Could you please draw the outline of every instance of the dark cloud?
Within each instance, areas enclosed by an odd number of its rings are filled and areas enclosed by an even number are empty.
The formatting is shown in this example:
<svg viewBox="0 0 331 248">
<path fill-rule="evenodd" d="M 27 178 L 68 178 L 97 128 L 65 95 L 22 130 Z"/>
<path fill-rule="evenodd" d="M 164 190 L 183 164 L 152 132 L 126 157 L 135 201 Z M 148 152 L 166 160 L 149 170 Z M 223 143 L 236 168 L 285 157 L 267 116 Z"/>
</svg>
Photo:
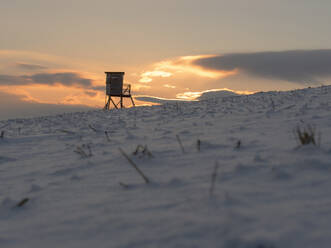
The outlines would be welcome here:
<svg viewBox="0 0 331 248">
<path fill-rule="evenodd" d="M 252 75 L 266 78 L 282 80 L 299 83 L 312 83 L 331 76 L 331 49 L 325 49 L 323 50 L 297 50 L 274 52 L 237 53 L 221 55 L 215 57 L 203 58 L 197 60 L 193 63 L 207 69 L 230 71 L 235 69 Z"/>
<path fill-rule="evenodd" d="M 21 68 L 19 69 L 30 70 L 38 70 L 47 69 L 47 67 L 35 64 L 20 63 L 16 63 L 16 67 Z"/>
<path fill-rule="evenodd" d="M 92 88 L 92 80 L 90 79 L 83 78 L 79 75 L 75 73 L 38 73 L 38 74 L 19 76 L 4 75 L 0 75 L 0 85 L 18 85 L 39 84 L 52 85 L 57 84 L 61 84 L 67 86 L 74 86 L 72 85 L 79 86 L 85 88 Z"/>
<path fill-rule="evenodd" d="M 92 97 L 94 97 L 98 94 L 94 91 L 92 91 L 88 90 L 90 91 L 85 91 L 84 93 L 89 96 Z"/>
<path fill-rule="evenodd" d="M 74 73 L 51 73 L 53 74 L 47 73 L 41 73 L 39 74 L 35 74 L 31 76 L 22 76 L 25 78 L 39 84 L 50 84 L 52 85 L 57 83 L 68 86 L 77 85 L 81 86 L 88 87 L 92 85 L 92 81 L 90 79 L 86 79 L 79 76 L 78 74 Z"/>
<path fill-rule="evenodd" d="M 0 85 L 23 85 L 30 84 L 32 83 L 28 80 L 19 76 L 3 75 L 0 74 Z"/>
<path fill-rule="evenodd" d="M 105 92 L 106 86 L 106 85 L 102 86 L 94 86 L 90 88 L 97 91 Z"/>
</svg>

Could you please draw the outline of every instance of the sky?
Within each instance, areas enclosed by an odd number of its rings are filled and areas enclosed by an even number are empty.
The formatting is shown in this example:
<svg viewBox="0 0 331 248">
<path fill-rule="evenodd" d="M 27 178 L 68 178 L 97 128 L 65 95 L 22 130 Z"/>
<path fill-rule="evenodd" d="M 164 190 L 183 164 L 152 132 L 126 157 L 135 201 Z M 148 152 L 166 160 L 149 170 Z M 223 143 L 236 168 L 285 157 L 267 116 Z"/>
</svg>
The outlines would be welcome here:
<svg viewBox="0 0 331 248">
<path fill-rule="evenodd" d="M 147 103 L 137 99 L 160 98 L 190 100 L 206 91 L 226 89 L 239 93 L 248 93 L 273 90 L 286 90 L 328 84 L 331 74 L 331 33 L 328 28 L 331 21 L 331 1 L 325 0 L 234 0 L 230 1 L 220 0 L 123 0 L 119 1 L 107 0 L 88 1 L 84 0 L 2 0 L 0 4 L 0 73 L 0 119 L 34 116 L 103 107 L 105 99 L 105 71 L 125 71 L 125 83 L 130 83 L 138 105 Z"/>
</svg>

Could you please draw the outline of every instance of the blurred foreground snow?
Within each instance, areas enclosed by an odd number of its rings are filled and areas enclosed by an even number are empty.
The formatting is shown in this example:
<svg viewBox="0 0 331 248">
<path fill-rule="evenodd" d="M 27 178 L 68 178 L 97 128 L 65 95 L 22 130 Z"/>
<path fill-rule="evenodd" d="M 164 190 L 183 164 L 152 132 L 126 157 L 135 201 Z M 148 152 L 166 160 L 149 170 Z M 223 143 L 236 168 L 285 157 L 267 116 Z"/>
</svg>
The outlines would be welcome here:
<svg viewBox="0 0 331 248">
<path fill-rule="evenodd" d="M 211 247 L 242 248 L 331 247 L 331 86 L 285 92 L 268 92 L 245 96 L 210 97 L 197 102 L 166 103 L 160 106 L 131 108 L 122 110 L 82 112 L 29 119 L 17 119 L 0 122 L 0 131 L 4 131 L 4 138 L 0 139 L 0 247 L 143 247 Z M 299 146 L 293 131 L 297 126 L 303 127 L 309 125 L 316 127 L 316 138 L 321 137 L 320 147 L 311 145 Z M 119 151 L 119 147 L 123 149 L 151 181 L 148 185 Z M 210 194 L 211 180 L 216 160 L 219 166 L 212 195 Z M 141 150 L 133 154 L 139 144 L 148 148 L 152 158 Z M 15 207 L 24 198 L 30 199 L 22 207 Z M 182 143 L 184 150 L 183 154 L 176 135 Z M 198 151 L 198 139 L 201 143 Z"/>
</svg>

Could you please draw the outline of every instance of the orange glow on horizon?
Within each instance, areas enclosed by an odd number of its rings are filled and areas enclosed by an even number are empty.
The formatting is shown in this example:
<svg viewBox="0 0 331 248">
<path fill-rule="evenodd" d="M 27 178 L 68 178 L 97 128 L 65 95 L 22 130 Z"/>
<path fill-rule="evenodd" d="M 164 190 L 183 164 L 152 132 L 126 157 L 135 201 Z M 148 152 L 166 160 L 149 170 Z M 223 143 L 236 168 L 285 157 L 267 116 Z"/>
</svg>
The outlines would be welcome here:
<svg viewBox="0 0 331 248">
<path fill-rule="evenodd" d="M 111 67 L 89 61 L 81 62 L 80 60 L 28 51 L 0 50 L 0 62 L 5 62 L 0 69 L 2 74 L 29 80 L 29 76 L 39 74 L 72 73 L 77 74 L 77 78 L 91 80 L 81 84 L 70 81 L 68 84 L 59 82 L 54 84 L 46 84 L 49 82 L 41 82 L 44 84 L 38 84 L 33 81 L 22 81 L 22 85 L 10 85 L 9 81 L 7 85 L 0 85 L 0 91 L 19 96 L 22 101 L 44 104 L 56 104 L 83 105 L 100 108 L 104 107 L 105 95 L 103 89 L 105 82 L 104 71 Z M 194 64 L 194 62 L 199 59 L 214 57 L 215 55 L 189 55 L 175 58 L 158 62 L 152 65 L 151 68 L 141 66 L 133 68 L 126 67 L 122 68 L 126 73 L 125 83 L 131 84 L 134 95 L 159 95 L 158 99 L 167 101 L 176 100 L 195 100 L 205 92 L 219 90 L 194 91 L 192 84 L 192 91 L 187 87 L 191 87 L 189 84 L 194 83 L 194 89 L 204 89 L 205 81 L 222 78 L 237 74 L 237 70 L 226 71 L 212 70 Z M 41 68 L 34 70 L 21 69 L 16 66 L 17 62 L 21 62 L 27 64 L 45 66 Z M 146 106 L 155 105 L 159 103 L 148 103 L 137 100 L 136 106 Z M 252 92 L 243 92 L 244 95 Z M 224 90 L 232 91 L 228 89 L 219 89 Z M 240 94 L 240 91 L 233 91 Z"/>
<path fill-rule="evenodd" d="M 34 85 L 10 86 L 0 86 L 0 90 L 7 93 L 20 96 L 23 101 L 45 104 L 58 104 L 81 105 L 85 105 L 91 107 L 103 107 L 104 103 L 104 99 L 99 92 L 91 90 L 80 88 L 65 86 L 58 84 L 52 86 L 48 85 L 32 84 Z M 94 97 L 91 93 L 95 93 Z"/>
</svg>

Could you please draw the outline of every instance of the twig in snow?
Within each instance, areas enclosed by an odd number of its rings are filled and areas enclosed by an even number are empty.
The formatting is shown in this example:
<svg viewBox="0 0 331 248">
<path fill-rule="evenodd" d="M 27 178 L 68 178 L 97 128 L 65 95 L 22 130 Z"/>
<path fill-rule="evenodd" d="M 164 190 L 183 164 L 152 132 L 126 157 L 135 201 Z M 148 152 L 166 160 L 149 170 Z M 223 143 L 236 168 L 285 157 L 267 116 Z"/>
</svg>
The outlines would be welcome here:
<svg viewBox="0 0 331 248">
<path fill-rule="evenodd" d="M 89 128 L 95 132 L 97 132 L 99 131 L 92 126 L 93 125 L 88 125 Z"/>
<path fill-rule="evenodd" d="M 23 199 L 18 203 L 17 203 L 16 207 L 21 207 L 26 204 L 29 200 L 29 198 L 25 198 Z"/>
<path fill-rule="evenodd" d="M 236 144 L 236 147 L 234 148 L 239 149 L 241 146 L 241 140 L 238 140 Z"/>
<path fill-rule="evenodd" d="M 75 135 L 74 134 L 76 133 L 68 130 L 60 129 L 56 130 L 64 133 L 69 134 Z"/>
<path fill-rule="evenodd" d="M 213 194 L 213 192 L 215 187 L 215 183 L 217 175 L 218 168 L 219 166 L 218 161 L 215 162 L 214 170 L 211 177 L 211 183 L 209 192 L 210 194 L 210 198 Z"/>
<path fill-rule="evenodd" d="M 185 150 L 182 143 L 180 138 L 179 135 L 176 135 L 176 138 L 179 144 L 183 154 L 184 152 L 185 154 Z"/>
<path fill-rule="evenodd" d="M 120 152 L 128 161 L 132 166 L 139 174 L 144 180 L 146 184 L 149 183 L 149 180 L 144 174 L 133 161 L 121 148 L 118 148 Z"/>
<path fill-rule="evenodd" d="M 119 182 L 119 185 L 126 189 L 130 186 L 122 182 Z"/>
<path fill-rule="evenodd" d="M 201 141 L 202 140 L 198 139 L 196 145 L 197 145 L 197 149 L 200 153 L 201 142 Z"/>
<path fill-rule="evenodd" d="M 107 131 L 105 131 L 105 135 L 107 139 L 108 143 L 109 142 L 111 141 L 109 135 Z"/>
<path fill-rule="evenodd" d="M 5 131 L 1 131 L 0 138 L 3 139 L 4 137 Z"/>
</svg>

